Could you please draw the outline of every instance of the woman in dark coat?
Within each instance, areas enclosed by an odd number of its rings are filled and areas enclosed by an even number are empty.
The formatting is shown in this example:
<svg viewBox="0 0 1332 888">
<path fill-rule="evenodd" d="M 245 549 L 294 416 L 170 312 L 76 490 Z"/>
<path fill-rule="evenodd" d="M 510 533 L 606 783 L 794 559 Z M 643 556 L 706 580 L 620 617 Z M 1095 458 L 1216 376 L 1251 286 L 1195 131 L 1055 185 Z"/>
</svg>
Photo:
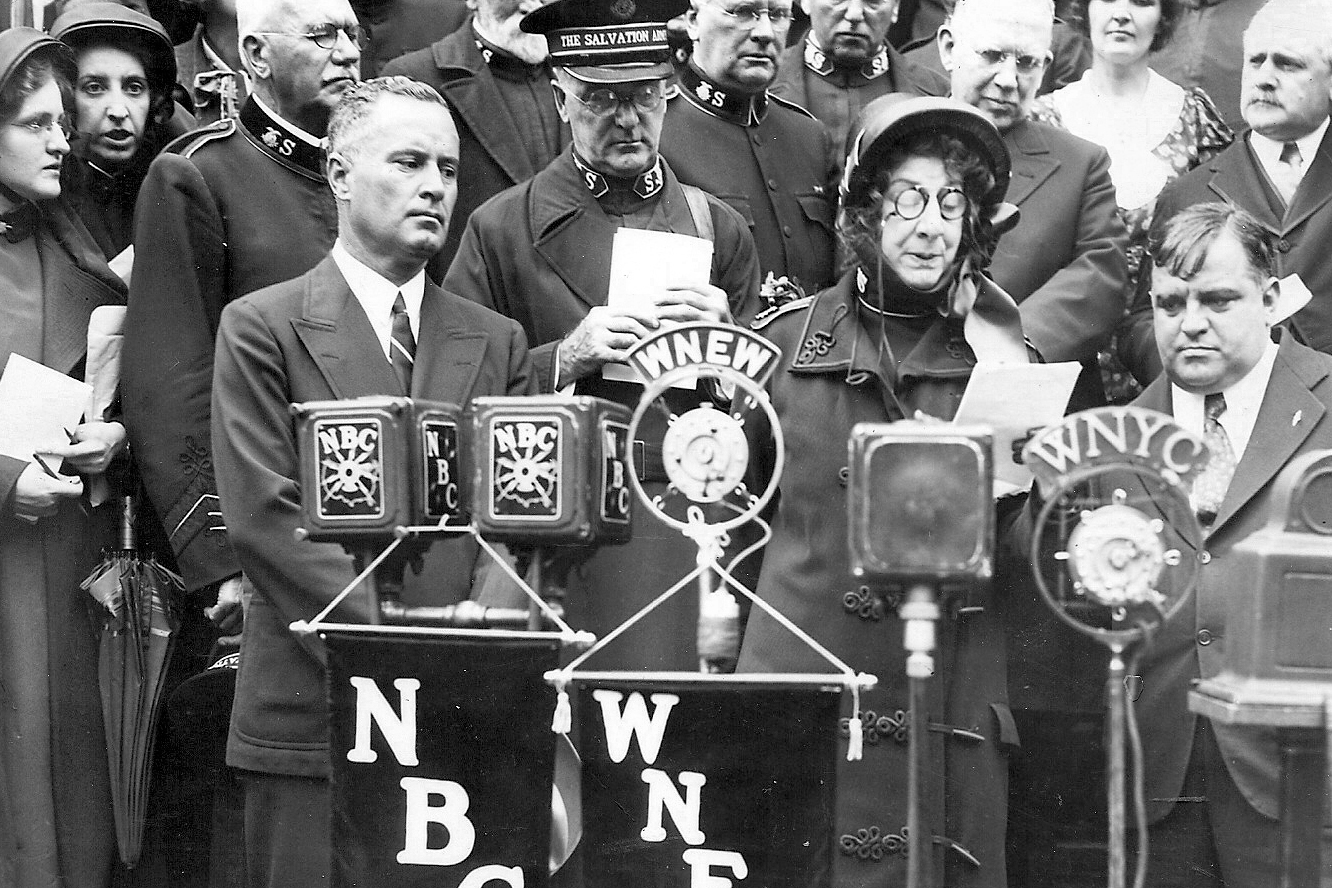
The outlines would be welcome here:
<svg viewBox="0 0 1332 888">
<path fill-rule="evenodd" d="M 1028 357 L 1014 300 L 982 275 L 1004 225 L 1015 221 L 1012 208 L 1002 203 L 1009 177 L 1009 158 L 997 131 L 978 111 L 951 100 L 888 95 L 868 105 L 857 128 L 842 185 L 838 230 L 851 265 L 832 288 L 772 310 L 753 326 L 783 349 L 783 365 L 768 384 L 786 446 L 786 461 L 771 519 L 774 536 L 765 550 L 756 592 L 853 668 L 878 676 L 877 688 L 862 696 L 863 760 L 839 763 L 832 883 L 833 887 L 906 885 L 908 722 L 913 717 L 927 718 L 929 745 L 924 795 L 934 852 L 935 885 L 1003 887 L 1006 793 L 1005 744 L 1015 740 L 1006 702 L 1004 636 L 998 612 L 984 592 L 941 621 L 928 713 L 910 713 L 902 625 L 896 616 L 901 590 L 870 588 L 853 582 L 849 569 L 846 514 L 847 439 L 854 424 L 912 419 L 919 413 L 951 420 L 976 360 L 1026 363 Z M 827 672 L 826 662 L 756 607 L 746 630 L 737 672 Z M 771 453 L 759 452 L 756 463 L 771 466 Z"/>
<path fill-rule="evenodd" d="M 37 446 L 38 454 L 0 455 L 0 759 L 2 822 L 12 824 L 13 833 L 0 837 L 0 883 L 7 878 L 19 888 L 100 888 L 109 884 L 116 848 L 97 671 L 97 633 L 90 615 L 90 597 L 78 585 L 97 562 L 105 523 L 83 494 L 83 476 L 102 472 L 124 449 L 125 427 L 99 419 L 74 426 L 71 438 Z M 82 379 L 89 317 L 95 306 L 125 303 L 125 288 L 109 269 L 86 229 L 60 205 L 60 167 L 69 150 L 66 110 L 73 64 L 62 44 L 32 29 L 16 28 L 0 33 L 0 298 L 0 366 L 17 354 Z M 50 471 L 63 462 L 58 478 Z"/>
</svg>

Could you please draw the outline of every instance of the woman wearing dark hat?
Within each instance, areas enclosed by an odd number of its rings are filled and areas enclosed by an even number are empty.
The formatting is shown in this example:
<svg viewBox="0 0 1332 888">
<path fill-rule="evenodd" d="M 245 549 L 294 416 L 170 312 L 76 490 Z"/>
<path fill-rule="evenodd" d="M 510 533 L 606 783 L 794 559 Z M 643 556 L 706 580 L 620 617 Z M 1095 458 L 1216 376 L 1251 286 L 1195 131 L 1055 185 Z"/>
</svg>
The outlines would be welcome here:
<svg viewBox="0 0 1332 888">
<path fill-rule="evenodd" d="M 1004 203 L 1010 160 L 997 130 L 977 111 L 954 100 L 893 94 L 869 103 L 857 125 L 842 184 L 839 234 L 850 265 L 834 287 L 771 310 L 753 326 L 782 348 L 784 365 L 768 384 L 785 440 L 786 462 L 756 592 L 852 667 L 878 676 L 878 686 L 862 696 L 863 760 L 849 763 L 840 755 L 832 869 L 835 886 L 906 885 L 908 724 L 912 717 L 895 593 L 852 583 L 847 552 L 846 441 L 855 423 L 911 419 L 919 413 L 950 420 L 977 360 L 1024 363 L 1029 360 L 1014 300 L 982 275 L 1005 225 L 1015 222 L 1015 209 Z M 935 678 L 930 684 L 929 761 L 924 794 L 935 857 L 933 885 L 1004 887 L 1006 765 L 1003 745 L 1014 740 L 1007 708 L 1004 633 L 990 601 L 940 622 Z M 828 671 L 824 661 L 756 607 L 746 630 L 737 672 Z M 754 459 L 770 465 L 770 453 Z"/>
<path fill-rule="evenodd" d="M 78 69 L 73 92 L 74 127 L 77 133 L 72 156 L 65 169 L 65 197 L 89 229 L 108 258 L 116 256 L 130 244 L 133 234 L 133 213 L 139 189 L 152 159 L 180 128 L 173 120 L 176 61 L 173 47 L 164 28 L 152 18 L 114 2 L 96 2 L 78 5 L 55 20 L 50 33 L 74 50 Z"/>
<path fill-rule="evenodd" d="M 33 455 L 0 456 L 0 772 L 5 780 L 0 796 L 14 833 L 0 836 L 0 881 L 23 888 L 99 888 L 110 882 L 115 838 L 97 672 L 97 636 L 89 615 L 89 595 L 78 586 L 99 558 L 101 510 L 90 510 L 83 495 L 82 476 L 104 471 L 124 448 L 125 428 L 118 422 L 90 421 L 73 427 L 71 438 L 36 444 Z M 95 306 L 125 303 L 125 287 L 107 266 L 86 229 L 59 202 L 61 165 L 70 149 L 65 111 L 74 66 L 64 45 L 30 28 L 13 28 L 0 35 L 0 366 L 21 355 L 60 373 L 82 378 L 89 315 Z"/>
</svg>

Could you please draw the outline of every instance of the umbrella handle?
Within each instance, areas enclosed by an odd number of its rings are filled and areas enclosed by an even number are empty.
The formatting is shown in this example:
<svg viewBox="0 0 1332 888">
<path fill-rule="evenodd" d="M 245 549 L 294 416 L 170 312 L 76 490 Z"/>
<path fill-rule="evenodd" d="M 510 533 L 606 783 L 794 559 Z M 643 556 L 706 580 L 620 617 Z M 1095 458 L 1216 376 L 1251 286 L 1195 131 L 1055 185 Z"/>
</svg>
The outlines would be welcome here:
<svg viewBox="0 0 1332 888">
<path fill-rule="evenodd" d="M 119 536 L 119 547 L 121 551 L 131 552 L 137 550 L 137 533 L 136 529 L 137 507 L 135 496 L 126 494 L 121 500 Z"/>
</svg>

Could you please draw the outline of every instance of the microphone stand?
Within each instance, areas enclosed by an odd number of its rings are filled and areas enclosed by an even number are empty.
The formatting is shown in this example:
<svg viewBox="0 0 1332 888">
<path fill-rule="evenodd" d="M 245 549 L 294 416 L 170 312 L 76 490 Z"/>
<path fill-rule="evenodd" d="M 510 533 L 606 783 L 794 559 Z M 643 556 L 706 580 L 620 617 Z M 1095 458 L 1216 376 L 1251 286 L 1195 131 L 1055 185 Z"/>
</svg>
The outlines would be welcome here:
<svg viewBox="0 0 1332 888">
<path fill-rule="evenodd" d="M 929 888 L 933 885 L 932 868 L 932 843 L 923 810 L 923 779 L 926 768 L 927 734 L 927 697 L 928 683 L 934 674 L 934 653 L 936 646 L 936 625 L 941 615 L 936 590 L 927 583 L 919 583 L 910 587 L 898 614 L 904 625 L 904 647 L 907 651 L 906 670 L 909 681 L 909 756 L 907 824 L 908 854 L 907 888 Z"/>
</svg>

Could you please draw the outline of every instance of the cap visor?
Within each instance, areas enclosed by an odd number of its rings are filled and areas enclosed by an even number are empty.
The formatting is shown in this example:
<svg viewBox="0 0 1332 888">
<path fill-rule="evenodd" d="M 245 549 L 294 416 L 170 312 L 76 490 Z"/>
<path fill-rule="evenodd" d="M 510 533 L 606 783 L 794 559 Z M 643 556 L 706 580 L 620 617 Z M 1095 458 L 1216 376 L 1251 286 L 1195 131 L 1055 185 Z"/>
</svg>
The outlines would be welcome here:
<svg viewBox="0 0 1332 888">
<path fill-rule="evenodd" d="M 563 68 L 570 76 L 586 82 L 597 83 L 615 83 L 664 79 L 675 72 L 670 60 L 656 63 L 639 63 L 599 66 L 572 66 Z"/>
</svg>

